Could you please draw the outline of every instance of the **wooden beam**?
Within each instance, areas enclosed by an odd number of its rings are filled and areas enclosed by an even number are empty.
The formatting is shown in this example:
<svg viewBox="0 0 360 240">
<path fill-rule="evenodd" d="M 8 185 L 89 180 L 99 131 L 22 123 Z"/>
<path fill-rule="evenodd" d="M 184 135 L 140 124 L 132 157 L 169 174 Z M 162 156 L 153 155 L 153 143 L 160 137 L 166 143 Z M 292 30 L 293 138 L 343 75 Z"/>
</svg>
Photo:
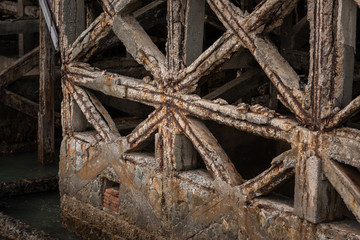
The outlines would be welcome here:
<svg viewBox="0 0 360 240">
<path fill-rule="evenodd" d="M 255 37 L 253 43 L 251 52 L 268 77 L 286 102 L 286 103 L 290 108 L 290 110 L 304 122 L 309 121 L 309 116 L 307 112 L 303 106 L 303 95 L 299 88 L 300 78 L 287 61 L 282 57 L 277 48 L 270 40 L 265 38 L 259 37 Z"/>
<path fill-rule="evenodd" d="M 31 38 L 34 37 L 29 33 L 23 32 L 19 34 L 18 35 L 18 53 L 19 57 L 21 57 L 32 49 L 32 42 L 33 42 Z M 21 19 L 24 15 L 24 0 L 17 0 L 17 18 Z"/>
<path fill-rule="evenodd" d="M 309 42 L 309 32 L 310 30 L 309 23 L 306 16 L 305 16 L 298 22 L 293 26 L 284 39 L 284 42 L 288 49 L 299 49 Z"/>
<path fill-rule="evenodd" d="M 258 33 L 263 32 L 267 33 L 271 31 L 275 28 L 281 26 L 285 17 L 289 15 L 294 9 L 298 3 L 298 0 L 268 0 L 260 4 L 255 8 L 256 10 L 250 13 L 247 18 L 241 20 L 241 25 L 250 32 L 254 34 Z M 207 0 L 210 2 L 211 0 Z"/>
<path fill-rule="evenodd" d="M 21 57 L 26 53 L 25 48 L 26 44 L 27 45 L 23 38 L 25 38 L 24 33 L 19 33 L 18 36 L 18 56 Z M 17 0 L 17 15 L 16 15 L 19 19 L 23 17 L 24 13 L 24 7 L 23 0 Z M 29 37 L 29 35 L 25 36 L 28 37 Z"/>
<path fill-rule="evenodd" d="M 238 77 L 234 79 L 213 91 L 204 96 L 203 99 L 209 99 L 209 100 L 218 98 L 225 94 L 227 92 L 238 86 L 240 84 L 244 82 L 247 82 L 255 76 L 261 72 L 259 69 L 252 68 L 243 73 Z M 241 93 L 243 93 L 243 90 L 241 90 Z M 239 95 L 236 96 L 239 97 Z"/>
<path fill-rule="evenodd" d="M 96 92 L 96 95 L 100 101 L 104 104 L 120 111 L 137 117 L 146 118 L 153 110 L 153 108 L 149 106 L 136 102 L 118 98 L 106 95 L 100 92 Z"/>
<path fill-rule="evenodd" d="M 88 1 L 84 3 L 86 8 L 85 10 L 86 14 L 86 27 L 87 29 L 96 18 L 96 7 L 97 2 L 93 1 Z"/>
<path fill-rule="evenodd" d="M 0 87 L 5 87 L 24 75 L 26 73 L 32 69 L 39 64 L 39 47 L 37 47 L 9 66 L 0 73 Z"/>
<path fill-rule="evenodd" d="M 158 130 L 158 134 L 156 134 L 155 145 L 156 148 L 155 151 L 156 162 L 158 162 L 164 172 L 171 172 L 176 170 L 176 167 L 182 167 L 181 165 L 177 165 L 175 153 L 177 150 L 175 146 L 176 133 L 179 131 L 176 125 L 173 121 L 170 121 L 170 116 L 168 112 L 168 117 L 164 119 L 164 120 L 159 126 Z"/>
<path fill-rule="evenodd" d="M 12 1 L 1 1 L 0 4 L 0 12 L 7 15 L 17 15 L 18 12 L 17 7 L 17 3 Z M 38 18 L 39 16 L 39 8 L 35 6 L 24 6 L 24 16 L 35 18 Z"/>
<path fill-rule="evenodd" d="M 291 13 L 283 19 L 283 23 L 280 28 L 280 46 L 279 50 L 282 55 L 284 54 L 285 49 L 291 49 L 292 46 L 290 45 L 288 40 L 291 36 L 290 32 L 293 24 L 293 14 Z M 268 105 L 270 109 L 277 110 L 278 106 L 278 92 L 276 87 L 271 81 L 269 89 L 269 100 Z"/>
<path fill-rule="evenodd" d="M 137 127 L 143 120 L 143 119 L 135 117 L 121 117 L 119 118 L 115 118 L 114 121 L 118 130 L 120 131 L 125 130 L 131 130 Z"/>
<path fill-rule="evenodd" d="M 35 151 L 37 147 L 37 144 L 33 141 L 29 142 L 25 142 L 8 145 L 6 143 L 5 145 L 1 144 L 0 145 L 0 153 L 3 154 L 10 154 L 18 152 L 24 152 Z"/>
<path fill-rule="evenodd" d="M 38 162 L 42 165 L 50 164 L 54 162 L 55 158 L 55 154 L 54 152 L 55 148 L 54 127 L 54 88 L 55 76 L 54 72 L 55 62 L 55 52 L 52 44 L 51 37 L 46 24 L 42 11 L 40 14 L 40 61 L 39 68 L 40 72 L 39 85 L 39 102 L 38 125 L 38 134 L 37 138 L 38 148 Z"/>
<path fill-rule="evenodd" d="M 221 66 L 221 69 L 224 70 L 232 69 L 249 68 L 254 67 L 250 64 L 253 60 L 253 56 L 247 51 L 243 48 L 241 48 L 241 49 Z"/>
<path fill-rule="evenodd" d="M 353 213 L 359 223 L 360 221 L 360 176 L 359 172 L 355 169 L 340 163 L 328 159 L 324 159 L 322 166 L 324 170 L 325 175 L 330 182 L 341 196 L 348 209 Z"/>
<path fill-rule="evenodd" d="M 64 116 L 62 119 L 63 132 L 65 133 L 80 132 L 85 131 L 90 125 L 87 120 L 77 103 L 74 99 L 71 93 L 66 87 L 67 86 L 63 86 L 63 92 L 62 111 L 61 115 Z"/>
<path fill-rule="evenodd" d="M 21 112 L 34 118 L 38 118 L 38 112 L 39 106 L 38 104 L 23 97 L 17 94 L 5 89 L 0 89 L 0 95 L 1 103 L 9 107 L 17 110 Z"/>
<path fill-rule="evenodd" d="M 120 0 L 113 0 L 111 4 L 115 10 L 115 12 L 120 14 L 121 15 L 127 15 L 133 12 L 138 9 L 142 6 L 142 0 L 124 0 L 126 1 Z M 110 0 L 105 0 L 108 1 Z"/>
<path fill-rule="evenodd" d="M 309 53 L 310 52 L 306 51 L 290 50 L 292 49 L 288 50 L 286 50 L 282 53 L 285 58 L 288 62 L 290 62 L 294 69 L 298 70 L 302 72 L 308 72 L 309 70 Z"/>
<path fill-rule="evenodd" d="M 197 167 L 197 154 L 191 142 L 183 133 L 179 128 L 179 127 L 174 121 L 174 116 L 169 110 L 165 115 L 164 120 L 159 124 L 158 128 L 158 132 L 155 136 L 155 147 L 156 145 L 155 156 L 156 160 L 165 171 L 179 171 L 193 169 Z"/>
<path fill-rule="evenodd" d="M 38 113 L 39 107 L 38 103 L 36 103 L 6 89 L 0 89 L 0 103 L 4 104 L 4 105 L 19 111 L 29 116 L 34 118 L 38 118 Z M 54 114 L 55 118 L 55 126 L 61 128 L 61 117 L 60 113 L 55 112 Z"/>
<path fill-rule="evenodd" d="M 19 33 L 21 34 L 18 34 L 18 55 L 20 58 L 24 55 L 25 51 L 25 46 L 26 42 L 24 42 L 24 38 L 25 38 L 23 33 Z"/>
<path fill-rule="evenodd" d="M 166 8 L 161 5 L 166 1 L 164 0 L 156 0 L 141 8 L 132 13 L 135 18 L 137 18 L 141 26 L 146 30 L 150 29 L 151 28 L 156 25 L 163 24 L 166 20 L 167 10 L 166 12 Z M 156 16 L 155 18 L 153 17 Z"/>
<path fill-rule="evenodd" d="M 0 21 L 0 35 L 10 35 L 24 33 L 37 33 L 39 30 L 39 20 L 37 19 L 24 19 L 22 20 L 15 20 L 11 21 L 7 20 L 8 21 Z"/>
<path fill-rule="evenodd" d="M 135 18 L 136 16 L 136 18 L 156 8 L 166 1 L 167 0 L 157 0 L 153 1 L 147 5 L 143 7 L 136 10 L 132 13 Z"/>
<path fill-rule="evenodd" d="M 48 28 L 55 51 L 59 51 L 59 43 L 58 32 L 54 18 L 54 14 L 52 13 L 51 6 L 48 5 L 52 4 L 45 0 L 39 0 L 40 7 Z"/>
</svg>

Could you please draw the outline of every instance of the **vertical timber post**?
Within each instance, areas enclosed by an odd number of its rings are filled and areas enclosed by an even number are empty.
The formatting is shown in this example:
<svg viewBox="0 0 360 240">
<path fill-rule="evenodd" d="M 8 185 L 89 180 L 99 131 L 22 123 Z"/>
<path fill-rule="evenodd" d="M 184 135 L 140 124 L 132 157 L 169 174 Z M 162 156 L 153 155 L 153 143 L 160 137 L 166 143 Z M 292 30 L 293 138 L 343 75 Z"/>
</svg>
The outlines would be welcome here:
<svg viewBox="0 0 360 240">
<path fill-rule="evenodd" d="M 40 11 L 40 48 L 39 61 L 40 65 L 39 68 L 40 72 L 39 85 L 39 101 L 38 124 L 38 162 L 43 165 L 54 162 L 54 91 L 54 85 L 55 75 L 54 77 L 55 54 L 50 34 L 45 21 L 42 11 Z"/>
<path fill-rule="evenodd" d="M 18 48 L 19 54 L 18 52 L 19 57 L 21 57 L 30 51 L 34 48 L 33 43 L 33 33 L 21 33 L 19 34 L 18 35 Z M 24 17 L 25 6 L 26 0 L 18 0 L 17 3 L 17 17 L 20 19 Z"/>
<path fill-rule="evenodd" d="M 65 52 L 82 32 L 85 28 L 85 5 L 84 0 L 59 0 L 61 4 L 61 17 L 60 21 L 61 29 L 60 37 L 61 41 L 60 45 L 61 47 L 62 61 L 65 62 L 66 61 L 65 57 Z M 86 130 L 87 126 L 87 121 L 85 117 L 77 104 L 67 89 L 67 88 L 62 80 L 63 95 L 64 97 L 62 104 L 62 115 L 63 135 L 71 132 L 82 131 Z"/>
<path fill-rule="evenodd" d="M 25 52 L 24 51 L 24 35 L 25 34 L 22 33 L 18 34 L 18 53 L 19 57 L 21 57 L 23 56 Z M 24 15 L 24 7 L 23 0 L 17 0 L 17 16 L 18 18 L 22 18 Z"/>
</svg>

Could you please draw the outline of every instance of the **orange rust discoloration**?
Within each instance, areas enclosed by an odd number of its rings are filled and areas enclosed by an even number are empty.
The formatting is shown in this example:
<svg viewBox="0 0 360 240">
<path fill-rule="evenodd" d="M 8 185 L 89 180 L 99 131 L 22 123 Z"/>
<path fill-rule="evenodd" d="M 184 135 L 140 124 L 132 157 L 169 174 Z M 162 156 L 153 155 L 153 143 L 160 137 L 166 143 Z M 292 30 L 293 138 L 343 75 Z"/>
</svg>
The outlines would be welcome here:
<svg viewBox="0 0 360 240">
<path fill-rule="evenodd" d="M 109 88 L 111 85 L 111 79 L 112 78 L 108 77 L 106 79 L 106 84 Z"/>
<path fill-rule="evenodd" d="M 108 24 L 109 20 L 106 14 L 105 13 L 101 14 L 103 15 L 103 18 L 101 22 L 101 29 L 104 29 Z"/>
<path fill-rule="evenodd" d="M 326 121 L 318 116 L 325 109 L 320 101 L 316 102 L 318 108 L 312 112 L 304 106 L 305 96 L 298 83 L 298 76 L 281 56 L 274 44 L 270 43 L 261 32 L 268 32 L 277 25 L 296 6 L 296 1 L 272 0 L 264 1 L 248 15 L 227 0 L 209 0 L 208 4 L 227 28 L 227 32 L 191 65 L 184 69 L 178 55 L 174 56 L 169 54 L 181 45 L 181 39 L 168 39 L 166 63 L 160 61 L 144 46 L 137 45 L 131 54 L 153 74 L 155 83 L 150 80 L 146 83 L 123 76 L 103 74 L 104 86 L 94 82 L 100 71 L 87 66 L 78 67 L 69 81 L 65 80 L 65 86 L 77 100 L 82 110 L 103 140 L 113 142 L 115 149 L 122 149 L 115 153 L 121 155 L 128 151 L 134 151 L 157 130 L 156 155 L 161 166 L 157 171 L 162 174 L 161 190 L 156 190 L 161 200 L 151 201 L 152 207 L 156 204 L 158 218 L 165 216 L 171 220 L 171 209 L 167 209 L 166 203 L 174 205 L 181 201 L 179 209 L 190 202 L 185 198 L 192 194 L 185 191 L 180 182 L 167 182 L 175 168 L 175 133 L 184 133 L 200 153 L 210 174 L 217 181 L 211 182 L 219 195 L 228 193 L 240 189 L 248 201 L 256 197 L 269 193 L 296 173 L 296 178 L 302 180 L 311 173 L 311 169 L 304 168 L 296 172 L 294 167 L 297 162 L 312 157 L 327 157 L 333 149 L 326 149 L 324 139 L 325 132 L 334 128 L 359 109 L 359 98 L 348 107 L 327 119 L 326 127 L 321 121 Z M 261 105 L 236 107 L 223 102 L 211 102 L 189 94 L 201 78 L 234 54 L 242 46 L 248 48 L 279 92 L 279 97 L 286 107 L 294 114 L 297 121 L 284 117 Z M 209 120 L 260 136 L 290 142 L 292 149 L 274 159 L 269 169 L 244 183 L 237 171 L 228 160 L 221 147 L 206 127 L 191 118 Z M 128 100 L 141 102 L 155 107 L 155 111 L 129 134 L 125 137 L 111 137 L 107 130 L 108 124 L 97 125 L 97 120 L 105 119 L 106 111 L 89 105 L 84 90 L 76 84 Z M 188 215 L 199 222 L 210 224 L 233 210 L 230 204 L 220 198 L 207 203 L 201 196 L 196 195 L 193 201 L 201 205 Z M 145 193 L 149 192 L 146 186 L 141 186 L 141 180 L 135 178 L 133 172 L 136 164 L 113 156 L 111 164 L 121 180 L 130 190 Z M 112 24 L 112 20 L 106 15 L 90 35 L 97 41 L 107 27 Z M 94 162 L 88 165 L 83 174 L 94 176 L 100 173 L 107 164 Z M 337 134 L 354 141 L 359 141 L 358 132 L 339 131 Z M 175 24 L 183 20 L 174 19 L 178 21 L 169 21 L 169 37 L 181 37 L 179 33 L 171 32 Z M 318 78 L 314 75 L 313 87 L 319 93 L 323 92 L 322 86 L 317 83 Z M 162 191 L 170 191 L 174 198 L 166 199 Z M 64 65 L 64 74 L 73 70 L 71 66 Z M 317 178 L 314 189 L 323 183 Z M 315 23 L 318 28 L 327 21 Z M 351 211 L 357 206 L 349 203 Z M 359 188 L 349 183 L 348 188 Z M 167 19 L 177 18 L 175 13 Z M 354 157 L 347 162 L 359 160 Z M 165 184 L 172 184 L 167 190 Z M 141 43 L 141 38 L 133 40 Z M 305 187 L 297 191 L 307 191 Z M 218 179 L 226 183 L 217 183 Z M 82 51 L 88 50 L 89 44 Z M 312 69 L 314 74 L 319 69 Z M 70 150 L 68 155 L 75 154 Z M 142 166 L 150 166 L 147 162 Z M 322 19 L 327 16 L 317 16 Z M 334 136 L 333 141 L 339 140 Z"/>
</svg>

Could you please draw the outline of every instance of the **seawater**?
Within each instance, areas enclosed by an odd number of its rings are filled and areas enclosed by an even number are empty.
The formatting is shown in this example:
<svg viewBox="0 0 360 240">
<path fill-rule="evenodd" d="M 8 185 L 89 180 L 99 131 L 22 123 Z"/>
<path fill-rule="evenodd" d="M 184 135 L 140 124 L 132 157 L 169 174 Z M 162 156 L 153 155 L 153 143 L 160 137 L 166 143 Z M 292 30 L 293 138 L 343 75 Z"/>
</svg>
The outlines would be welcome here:
<svg viewBox="0 0 360 240">
<path fill-rule="evenodd" d="M 58 191 L 50 191 L 48 192 L 36 193 L 16 197 L 8 199 L 0 199 L 2 207 L 1 211 L 5 214 L 17 219 L 33 227 L 43 231 L 57 238 L 67 240 L 77 240 L 81 239 L 73 233 L 71 233 L 62 227 L 60 215 L 60 197 Z M 53 176 L 58 174 L 58 164 L 43 167 L 37 163 L 37 152 L 27 152 L 8 155 L 0 155 L 0 182 L 13 181 L 28 178 L 32 178 L 44 176 Z"/>
<path fill-rule="evenodd" d="M 58 171 L 58 164 L 55 164 L 47 166 L 41 166 L 37 161 L 37 152 L 26 152 L 24 153 L 20 153 L 8 155 L 0 155 L 0 182 L 7 181 L 13 181 L 22 179 L 27 178 L 32 178 L 44 176 L 57 175 Z M 58 162 L 58 158 L 54 160 L 57 160 L 54 162 Z M 55 155 L 58 156 L 58 154 Z"/>
</svg>

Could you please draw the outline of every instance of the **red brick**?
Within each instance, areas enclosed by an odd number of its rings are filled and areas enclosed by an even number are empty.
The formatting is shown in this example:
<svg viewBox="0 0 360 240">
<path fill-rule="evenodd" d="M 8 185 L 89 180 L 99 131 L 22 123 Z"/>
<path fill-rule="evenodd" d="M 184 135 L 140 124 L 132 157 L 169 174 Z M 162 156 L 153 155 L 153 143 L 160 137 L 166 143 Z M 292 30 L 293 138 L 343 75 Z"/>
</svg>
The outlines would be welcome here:
<svg viewBox="0 0 360 240">
<path fill-rule="evenodd" d="M 105 191 L 105 193 L 107 193 L 116 197 L 119 195 L 119 191 L 117 189 L 113 188 L 107 188 Z"/>
</svg>

